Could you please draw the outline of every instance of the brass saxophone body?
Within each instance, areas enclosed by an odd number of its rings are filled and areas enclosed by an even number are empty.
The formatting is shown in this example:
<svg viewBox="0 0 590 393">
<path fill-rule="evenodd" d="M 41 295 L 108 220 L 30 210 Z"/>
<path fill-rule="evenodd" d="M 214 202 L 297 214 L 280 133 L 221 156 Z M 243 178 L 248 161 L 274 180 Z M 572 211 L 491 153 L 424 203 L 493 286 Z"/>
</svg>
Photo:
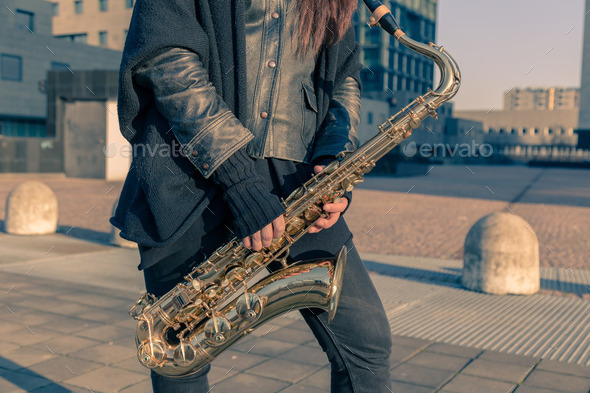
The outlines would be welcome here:
<svg viewBox="0 0 590 393">
<path fill-rule="evenodd" d="M 227 348 L 260 325 L 281 314 L 306 307 L 320 308 L 327 311 L 331 322 L 337 309 L 347 252 L 344 247 L 336 258 L 286 263 L 289 247 L 307 232 L 317 219 L 327 214 L 322 211 L 322 205 L 331 202 L 363 181 L 363 176 L 374 168 L 376 162 L 408 136 L 428 116 L 436 117 L 436 109 L 456 94 L 460 85 L 460 71 L 454 59 L 441 47 L 432 44 L 426 45 L 411 39 L 404 34 L 386 8 L 378 2 L 365 0 L 372 14 L 371 25 L 379 24 L 407 47 L 432 59 L 440 69 L 440 81 L 438 87 L 417 98 L 378 127 L 379 133 L 353 152 L 343 152 L 320 173 L 316 175 L 295 191 L 285 200 L 285 233 L 268 247 L 256 252 L 249 250 L 236 238 L 219 248 L 170 291 L 158 299 L 146 292 L 129 312 L 138 321 L 136 340 L 140 364 L 168 377 L 191 374 L 209 363 Z M 282 268 L 260 280 L 272 261 L 281 261 Z"/>
</svg>

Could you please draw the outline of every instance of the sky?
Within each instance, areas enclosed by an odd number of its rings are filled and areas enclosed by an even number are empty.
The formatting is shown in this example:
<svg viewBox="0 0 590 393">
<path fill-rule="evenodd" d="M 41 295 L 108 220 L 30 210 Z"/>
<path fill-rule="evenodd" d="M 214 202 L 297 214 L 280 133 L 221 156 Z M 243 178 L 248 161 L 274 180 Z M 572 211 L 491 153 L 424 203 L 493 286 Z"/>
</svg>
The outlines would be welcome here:
<svg viewBox="0 0 590 393">
<path fill-rule="evenodd" d="M 456 110 L 478 110 L 503 109 L 503 95 L 513 87 L 550 87 L 554 86 L 579 87 L 581 79 L 582 42 L 585 10 L 585 0 L 439 0 L 438 7 L 436 43 L 445 47 L 457 61 L 461 69 L 462 83 L 459 93 L 453 100 Z"/>
</svg>

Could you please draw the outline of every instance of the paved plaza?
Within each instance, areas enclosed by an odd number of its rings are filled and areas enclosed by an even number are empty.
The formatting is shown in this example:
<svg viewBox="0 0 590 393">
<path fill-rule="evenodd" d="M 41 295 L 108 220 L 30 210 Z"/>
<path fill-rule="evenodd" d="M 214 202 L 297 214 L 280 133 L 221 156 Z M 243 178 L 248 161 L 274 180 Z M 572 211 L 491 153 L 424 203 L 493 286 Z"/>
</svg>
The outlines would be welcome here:
<svg viewBox="0 0 590 393">
<path fill-rule="evenodd" d="M 393 392 L 588 393 L 590 386 L 590 271 L 588 263 L 590 223 L 590 180 L 585 171 L 516 167 L 436 167 L 426 177 L 392 178 L 371 177 L 355 195 L 346 219 L 355 234 L 356 244 L 386 307 L 394 345 L 391 362 Z M 136 250 L 107 246 L 109 226 L 105 223 L 122 184 L 93 180 L 68 179 L 55 175 L 0 176 L 0 204 L 13 186 L 28 178 L 43 181 L 55 190 L 60 204 L 60 233 L 47 236 L 22 237 L 0 233 L 0 392 L 68 393 L 151 392 L 148 372 L 137 362 L 134 341 L 135 325 L 126 312 L 143 290 Z M 215 360 L 210 377 L 212 392 L 329 392 L 330 373 L 327 359 L 298 313 L 292 312 L 267 323 Z M 495 296 L 464 290 L 460 284 L 462 242 L 470 226 L 482 216 L 505 209 L 523 216 L 538 234 L 541 249 L 541 293 L 530 296 Z"/>
</svg>

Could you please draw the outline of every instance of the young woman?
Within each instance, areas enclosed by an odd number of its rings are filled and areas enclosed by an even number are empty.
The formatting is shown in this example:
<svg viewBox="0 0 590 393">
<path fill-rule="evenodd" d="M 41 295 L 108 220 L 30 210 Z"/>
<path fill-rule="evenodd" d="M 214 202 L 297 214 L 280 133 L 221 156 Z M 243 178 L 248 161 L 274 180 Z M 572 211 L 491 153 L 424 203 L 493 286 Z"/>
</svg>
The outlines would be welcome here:
<svg viewBox="0 0 590 393">
<path fill-rule="evenodd" d="M 280 202 L 340 152 L 356 149 L 360 107 L 359 50 L 350 21 L 358 0 L 137 0 L 121 63 L 119 102 L 120 129 L 133 146 L 134 158 L 112 223 L 121 229 L 121 236 L 138 243 L 147 290 L 158 297 L 167 292 L 210 253 L 236 234 L 247 247 L 257 251 L 284 233 L 284 205 Z M 335 256 L 344 244 L 349 250 L 338 312 L 330 325 L 325 312 L 313 308 L 300 311 L 332 363 L 332 392 L 389 392 L 390 329 L 380 300 L 352 242 L 352 236 L 341 216 L 349 202 L 350 194 L 325 206 L 330 218 L 320 220 L 289 251 L 292 260 Z M 182 378 L 169 378 L 152 373 L 154 392 L 208 392 L 207 367 Z"/>
</svg>

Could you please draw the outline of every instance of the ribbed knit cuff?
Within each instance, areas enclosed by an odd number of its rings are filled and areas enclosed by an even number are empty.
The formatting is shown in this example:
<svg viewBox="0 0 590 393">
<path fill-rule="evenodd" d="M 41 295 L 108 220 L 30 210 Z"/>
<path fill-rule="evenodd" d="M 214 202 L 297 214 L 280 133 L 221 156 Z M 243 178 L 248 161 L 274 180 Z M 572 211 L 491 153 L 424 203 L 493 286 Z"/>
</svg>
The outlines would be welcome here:
<svg viewBox="0 0 590 393">
<path fill-rule="evenodd" d="M 278 197 L 274 195 L 265 187 L 264 180 L 255 170 L 253 160 L 243 150 L 239 150 L 220 165 L 213 174 L 212 180 L 221 186 L 224 191 L 223 197 L 230 209 L 234 217 L 234 229 L 238 238 L 242 239 L 260 230 L 270 223 L 280 215 L 285 213 L 285 209 Z"/>
</svg>

